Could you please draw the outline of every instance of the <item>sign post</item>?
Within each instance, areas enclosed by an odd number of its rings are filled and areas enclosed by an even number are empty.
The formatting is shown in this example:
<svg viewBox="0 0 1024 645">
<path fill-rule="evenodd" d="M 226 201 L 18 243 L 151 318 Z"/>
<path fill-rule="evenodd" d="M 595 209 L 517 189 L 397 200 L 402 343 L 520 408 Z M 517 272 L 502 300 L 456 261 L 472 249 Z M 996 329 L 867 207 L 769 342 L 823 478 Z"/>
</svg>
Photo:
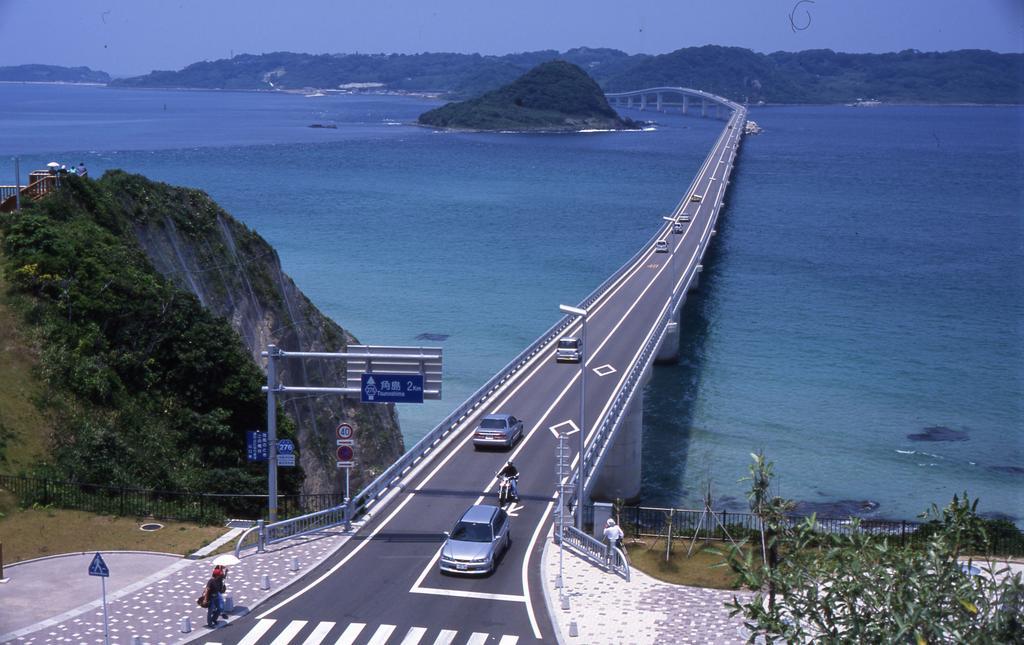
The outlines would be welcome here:
<svg viewBox="0 0 1024 645">
<path fill-rule="evenodd" d="M 344 468 L 345 478 L 343 501 L 344 505 L 345 531 L 351 531 L 350 487 L 350 471 L 354 464 L 354 429 L 349 423 L 340 423 L 336 430 L 337 440 L 337 468 Z"/>
<path fill-rule="evenodd" d="M 109 575 L 109 569 L 98 551 L 89 565 L 88 574 L 91 576 L 96 576 L 101 577 L 102 600 L 103 604 L 104 630 L 104 644 L 109 645 L 108 612 L 105 591 L 105 580 Z"/>
</svg>

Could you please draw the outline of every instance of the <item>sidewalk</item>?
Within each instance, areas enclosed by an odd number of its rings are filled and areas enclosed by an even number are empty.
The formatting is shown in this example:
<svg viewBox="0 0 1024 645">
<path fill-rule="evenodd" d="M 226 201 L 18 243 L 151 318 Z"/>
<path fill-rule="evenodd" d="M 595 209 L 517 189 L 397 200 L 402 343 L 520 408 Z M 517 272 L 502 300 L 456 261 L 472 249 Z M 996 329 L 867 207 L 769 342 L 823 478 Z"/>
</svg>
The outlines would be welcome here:
<svg viewBox="0 0 1024 645">
<path fill-rule="evenodd" d="M 212 571 L 212 558 L 188 559 L 166 554 L 133 552 L 101 552 L 110 570 L 106 583 L 110 642 L 129 643 L 137 636 L 144 643 L 182 643 L 201 638 L 210 638 L 214 631 L 205 627 L 206 611 L 195 603 Z M 90 552 L 44 558 L 6 566 L 3 571 L 10 581 L 0 585 L 0 643 L 104 643 L 100 578 L 88 576 L 88 566 L 94 555 Z M 233 602 L 232 618 L 243 615 L 262 601 L 305 574 L 344 544 L 351 537 L 339 528 L 291 539 L 268 547 L 264 553 L 245 551 L 240 564 L 230 567 L 227 583 L 228 593 Z M 183 634 L 181 627 L 184 618 L 191 619 L 191 632 Z M 261 589 L 263 574 L 269 577 L 270 589 Z M 229 531 L 224 537 L 229 539 L 238 531 Z M 292 570 L 293 559 L 299 568 Z"/>
<path fill-rule="evenodd" d="M 633 568 L 630 581 L 607 571 L 598 564 L 586 559 L 567 547 L 563 556 L 563 571 L 566 595 L 569 601 L 569 610 L 562 610 L 556 582 L 559 571 L 559 548 L 548 533 L 542 559 L 542 570 L 548 609 L 558 632 L 558 642 L 564 645 L 623 645 L 664 643 L 737 644 L 746 642 L 748 633 L 739 618 L 730 618 L 724 604 L 736 594 L 743 598 L 749 597 L 750 593 L 675 585 L 659 581 Z M 571 635 L 574 623 L 577 636 Z"/>
</svg>

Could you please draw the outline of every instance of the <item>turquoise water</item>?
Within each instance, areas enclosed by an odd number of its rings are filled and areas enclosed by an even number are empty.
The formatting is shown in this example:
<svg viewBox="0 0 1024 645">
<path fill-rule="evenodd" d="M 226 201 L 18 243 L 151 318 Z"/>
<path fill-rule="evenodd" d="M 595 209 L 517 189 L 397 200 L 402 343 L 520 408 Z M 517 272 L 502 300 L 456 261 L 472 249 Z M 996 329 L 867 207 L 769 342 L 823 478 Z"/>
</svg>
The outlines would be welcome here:
<svg viewBox="0 0 1024 645">
<path fill-rule="evenodd" d="M 659 367 L 646 391 L 644 501 L 650 504 L 699 505 L 703 485 L 710 480 L 719 506 L 742 507 L 749 452 L 763 448 L 776 465 L 781 493 L 822 511 L 868 508 L 868 516 L 908 518 L 964 489 L 982 498 L 982 510 L 1024 517 L 1022 230 L 1022 108 L 802 107 L 754 109 L 751 114 L 767 131 L 745 142 L 712 255 L 684 314 L 683 359 L 678 366 Z M 446 355 L 444 401 L 399 408 L 407 444 L 413 442 L 555 320 L 559 302 L 578 302 L 647 240 L 691 180 L 723 124 L 691 117 L 647 114 L 659 122 L 656 132 L 573 135 L 450 134 L 404 125 L 437 102 L 403 97 L 349 97 L 0 85 L 0 156 L 20 155 L 25 172 L 52 160 L 86 163 L 93 174 L 114 166 L 167 182 L 200 187 L 278 248 L 285 269 L 318 306 L 367 343 L 441 345 Z M 909 435 L 943 435 L 959 441 L 916 441 Z M 416 340 L 419 334 L 448 335 L 442 342 Z M 310 123 L 336 124 L 336 129 L 308 129 Z"/>
</svg>

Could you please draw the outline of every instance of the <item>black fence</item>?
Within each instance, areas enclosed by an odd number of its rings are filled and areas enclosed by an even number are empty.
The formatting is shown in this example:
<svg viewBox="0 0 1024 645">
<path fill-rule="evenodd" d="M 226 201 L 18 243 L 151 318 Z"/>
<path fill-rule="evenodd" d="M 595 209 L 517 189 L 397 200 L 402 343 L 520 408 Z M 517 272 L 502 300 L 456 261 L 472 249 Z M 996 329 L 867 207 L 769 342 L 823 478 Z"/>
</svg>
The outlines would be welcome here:
<svg viewBox="0 0 1024 645">
<path fill-rule="evenodd" d="M 235 494 L 189 493 L 88 484 L 18 476 L 0 475 L 0 489 L 11 492 L 23 508 L 38 506 L 51 507 L 127 517 L 144 517 L 211 524 L 223 523 L 227 518 L 244 519 L 265 519 L 268 506 L 268 496 L 264 494 Z M 278 495 L 278 519 L 284 519 L 329 508 L 343 503 L 341 494 L 317 495 Z"/>
<path fill-rule="evenodd" d="M 757 516 L 751 513 L 719 511 L 710 512 L 685 509 L 669 509 L 627 506 L 619 509 L 619 521 L 625 533 L 635 537 L 666 537 L 670 526 L 673 538 L 693 538 L 695 534 L 699 540 L 740 540 L 757 536 L 760 526 Z M 825 518 L 815 516 L 815 526 L 818 533 L 849 534 L 855 530 L 862 534 L 886 536 L 901 546 L 925 542 L 932 532 L 932 524 L 910 521 L 861 518 L 857 527 L 850 518 Z M 989 538 L 987 552 L 993 555 L 1024 555 L 1024 532 L 1009 525 L 991 525 L 987 527 Z M 810 516 L 788 515 L 790 525 L 794 526 L 805 521 Z M 593 506 L 584 509 L 584 523 L 593 525 Z"/>
</svg>

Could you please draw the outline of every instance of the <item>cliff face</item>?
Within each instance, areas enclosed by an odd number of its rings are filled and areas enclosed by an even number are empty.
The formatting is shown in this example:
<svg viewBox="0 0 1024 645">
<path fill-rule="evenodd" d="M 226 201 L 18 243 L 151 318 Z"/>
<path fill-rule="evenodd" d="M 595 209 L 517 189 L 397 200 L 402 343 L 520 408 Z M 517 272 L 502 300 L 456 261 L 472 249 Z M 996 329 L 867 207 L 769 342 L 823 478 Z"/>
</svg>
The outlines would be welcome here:
<svg viewBox="0 0 1024 645">
<path fill-rule="evenodd" d="M 142 181 L 124 173 L 109 173 L 104 178 L 132 219 L 133 233 L 156 270 L 182 288 L 195 294 L 204 307 L 228 320 L 243 339 L 257 364 L 265 371 L 267 361 L 259 355 L 271 343 L 286 351 L 340 352 L 357 339 L 320 312 L 282 270 L 277 253 L 264 239 L 228 214 L 202 192 Z M 403 442 L 393 405 L 370 405 L 333 395 L 293 395 L 283 397 L 283 407 L 297 424 L 299 458 L 306 475 L 303 493 L 337 493 L 343 488 L 342 472 L 335 467 L 335 428 L 342 421 L 352 424 L 356 431 L 357 466 L 352 470 L 352 491 L 371 480 L 403 452 Z M 344 382 L 344 362 L 319 359 L 286 359 L 278 361 L 279 381 L 290 386 L 337 386 Z"/>
</svg>

